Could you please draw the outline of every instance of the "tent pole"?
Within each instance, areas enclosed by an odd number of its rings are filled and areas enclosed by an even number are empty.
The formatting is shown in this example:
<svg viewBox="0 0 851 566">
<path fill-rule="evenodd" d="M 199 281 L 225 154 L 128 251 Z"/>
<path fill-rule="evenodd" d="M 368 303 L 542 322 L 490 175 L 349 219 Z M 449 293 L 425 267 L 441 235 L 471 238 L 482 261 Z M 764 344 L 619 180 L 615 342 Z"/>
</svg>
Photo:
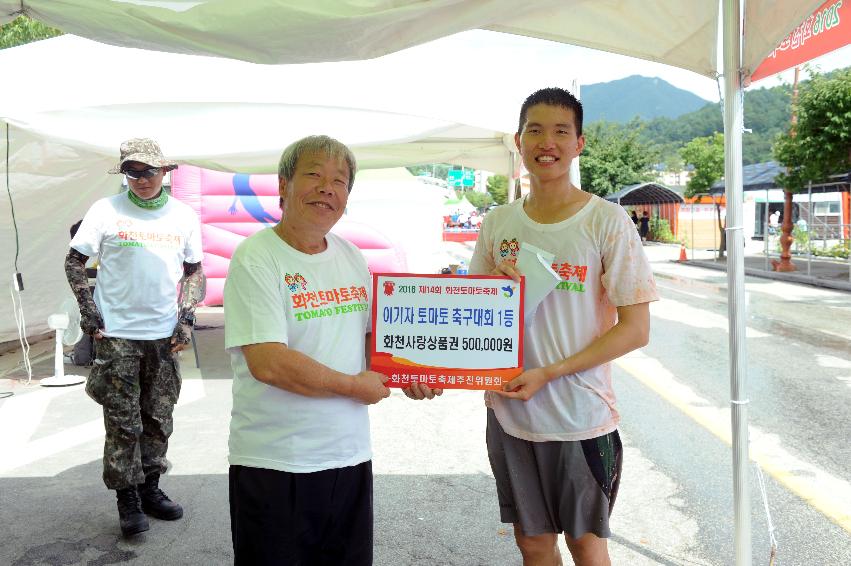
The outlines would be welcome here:
<svg viewBox="0 0 851 566">
<path fill-rule="evenodd" d="M 735 566 L 751 566 L 752 561 L 749 480 L 748 414 L 746 353 L 744 263 L 742 222 L 743 212 L 742 161 L 743 101 L 741 54 L 743 26 L 742 0 L 724 0 L 722 8 L 724 91 L 725 174 L 727 189 L 727 263 L 729 330 L 733 474 L 735 526 Z"/>
</svg>

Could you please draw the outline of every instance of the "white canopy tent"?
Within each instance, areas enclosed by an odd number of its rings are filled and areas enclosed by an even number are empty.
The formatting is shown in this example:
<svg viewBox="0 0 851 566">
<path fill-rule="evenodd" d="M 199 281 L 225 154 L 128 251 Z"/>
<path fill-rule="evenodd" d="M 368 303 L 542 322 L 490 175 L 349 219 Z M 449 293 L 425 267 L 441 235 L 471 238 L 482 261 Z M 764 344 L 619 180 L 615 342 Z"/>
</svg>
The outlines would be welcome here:
<svg viewBox="0 0 851 566">
<path fill-rule="evenodd" d="M 449 162 L 510 174 L 513 137 L 505 131 L 455 122 L 440 115 L 458 115 L 462 110 L 436 98 L 413 101 L 399 97 L 397 75 L 382 69 L 364 69 L 364 62 L 266 66 L 217 58 L 157 52 L 111 46 L 72 36 L 65 36 L 0 51 L 0 65 L 5 75 L 28 78 L 4 85 L 0 106 L 3 182 L 8 148 L 9 178 L 21 248 L 17 264 L 24 277 L 28 333 L 44 332 L 47 318 L 69 291 L 61 268 L 71 224 L 80 219 L 94 199 L 117 192 L 121 177 L 105 174 L 116 160 L 118 144 L 129 136 L 151 136 L 159 141 L 166 155 L 181 162 L 215 169 L 254 173 L 274 172 L 281 151 L 289 142 L 320 131 L 347 143 L 354 151 L 361 169 L 393 167 L 420 163 Z M 10 243 L 0 250 L 3 265 L 13 266 L 16 249 L 10 201 L 0 199 L 0 239 Z M 0 342 L 17 339 L 17 330 L 9 301 L 0 301 Z M 366 79 L 375 90 L 368 99 L 360 91 L 339 86 Z M 339 101 L 353 99 L 358 92 L 357 106 L 342 107 Z"/>
<path fill-rule="evenodd" d="M 525 4 L 507 0 L 388 0 L 365 3 L 355 0 L 342 0 L 331 3 L 285 0 L 272 1 L 252 0 L 230 3 L 207 0 L 166 0 L 142 3 L 136 0 L 0 0 L 0 24 L 23 11 L 50 25 L 105 42 L 188 53 L 206 53 L 261 62 L 297 62 L 353 59 L 373 57 L 467 29 L 484 28 L 595 48 L 685 68 L 709 77 L 724 76 L 726 177 L 728 189 L 728 242 L 729 334 L 736 535 L 735 552 L 737 565 L 751 565 L 750 520 L 746 381 L 741 161 L 742 109 L 742 84 L 774 48 L 820 4 L 821 0 L 605 0 L 546 0 Z M 719 29 L 723 54 L 718 57 Z"/>
<path fill-rule="evenodd" d="M 468 214 L 476 210 L 476 207 L 462 194 L 461 198 L 452 198 L 448 199 L 443 202 L 444 214 L 458 212 L 460 212 Z"/>
</svg>

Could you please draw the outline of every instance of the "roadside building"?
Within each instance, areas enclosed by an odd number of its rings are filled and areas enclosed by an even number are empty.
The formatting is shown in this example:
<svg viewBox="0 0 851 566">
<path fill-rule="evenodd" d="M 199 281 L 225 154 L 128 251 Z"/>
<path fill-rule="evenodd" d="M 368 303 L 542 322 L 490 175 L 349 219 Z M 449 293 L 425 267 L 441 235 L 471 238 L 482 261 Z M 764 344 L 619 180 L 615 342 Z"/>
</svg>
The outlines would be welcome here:
<svg viewBox="0 0 851 566">
<path fill-rule="evenodd" d="M 806 187 L 800 192 L 793 195 L 792 222 L 807 227 L 811 240 L 823 240 L 828 241 L 848 239 L 851 222 L 851 200 L 849 200 L 849 186 L 851 186 L 851 171 L 834 175 L 824 182 L 812 184 L 811 191 Z M 743 214 L 743 228 L 745 237 L 762 241 L 768 231 L 769 217 L 776 212 L 783 214 L 785 196 L 782 188 L 777 185 L 774 179 L 784 170 L 782 165 L 774 161 L 744 166 L 742 174 L 744 199 Z M 725 195 L 724 179 L 714 183 L 710 190 L 712 195 Z"/>
</svg>

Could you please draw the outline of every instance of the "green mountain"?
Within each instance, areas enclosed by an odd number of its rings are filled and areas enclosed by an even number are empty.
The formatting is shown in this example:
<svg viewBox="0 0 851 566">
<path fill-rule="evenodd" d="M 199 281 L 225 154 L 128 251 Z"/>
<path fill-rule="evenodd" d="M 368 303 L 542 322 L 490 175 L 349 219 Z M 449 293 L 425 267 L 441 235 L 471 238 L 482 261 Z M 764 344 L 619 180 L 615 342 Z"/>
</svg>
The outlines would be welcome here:
<svg viewBox="0 0 851 566">
<path fill-rule="evenodd" d="M 707 101 L 688 91 L 677 88 L 661 79 L 634 75 L 619 80 L 582 86 L 581 91 L 584 113 L 584 122 L 589 123 L 604 120 L 609 122 L 626 123 L 636 117 L 646 120 L 662 117 L 675 118 L 681 115 L 695 111 L 706 105 Z"/>
<path fill-rule="evenodd" d="M 640 138 L 647 148 L 657 153 L 662 163 L 677 163 L 679 149 L 694 138 L 708 136 L 716 132 L 723 132 L 723 109 L 720 103 L 708 102 L 690 93 L 678 89 L 661 79 L 633 76 L 616 81 L 585 86 L 581 90 L 586 124 L 597 122 L 610 122 L 629 130 L 638 129 Z M 744 125 L 746 129 L 743 138 L 743 161 L 745 165 L 773 160 L 771 149 L 777 135 L 788 132 L 791 113 L 791 85 L 746 90 L 744 97 Z M 696 106 L 687 107 L 697 102 Z"/>
</svg>

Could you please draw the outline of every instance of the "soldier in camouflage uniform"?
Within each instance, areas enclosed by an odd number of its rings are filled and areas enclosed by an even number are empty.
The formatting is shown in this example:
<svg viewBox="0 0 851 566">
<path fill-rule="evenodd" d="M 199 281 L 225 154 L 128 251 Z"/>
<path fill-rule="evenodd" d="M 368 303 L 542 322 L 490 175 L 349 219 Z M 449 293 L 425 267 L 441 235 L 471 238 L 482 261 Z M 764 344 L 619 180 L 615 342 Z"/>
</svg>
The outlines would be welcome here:
<svg viewBox="0 0 851 566">
<path fill-rule="evenodd" d="M 165 520 L 177 520 L 184 514 L 181 506 L 169 499 L 159 487 L 159 478 L 167 469 L 166 451 L 173 428 L 172 412 L 180 391 L 181 379 L 176 354 L 190 342 L 195 306 L 203 298 L 204 280 L 200 262 L 202 258 L 199 221 L 193 210 L 161 190 L 164 174 L 178 165 L 164 158 L 157 143 L 149 139 L 132 139 L 121 144 L 119 164 L 109 172 L 125 174 L 130 190 L 98 201 L 90 208 L 73 240 L 65 262 L 65 272 L 80 309 L 82 330 L 95 338 L 95 361 L 85 389 L 89 396 L 103 407 L 105 430 L 103 479 L 108 489 L 116 490 L 121 530 L 126 537 L 148 530 L 147 514 Z M 84 270 L 87 258 L 96 255 L 100 266 L 93 296 Z"/>
</svg>

